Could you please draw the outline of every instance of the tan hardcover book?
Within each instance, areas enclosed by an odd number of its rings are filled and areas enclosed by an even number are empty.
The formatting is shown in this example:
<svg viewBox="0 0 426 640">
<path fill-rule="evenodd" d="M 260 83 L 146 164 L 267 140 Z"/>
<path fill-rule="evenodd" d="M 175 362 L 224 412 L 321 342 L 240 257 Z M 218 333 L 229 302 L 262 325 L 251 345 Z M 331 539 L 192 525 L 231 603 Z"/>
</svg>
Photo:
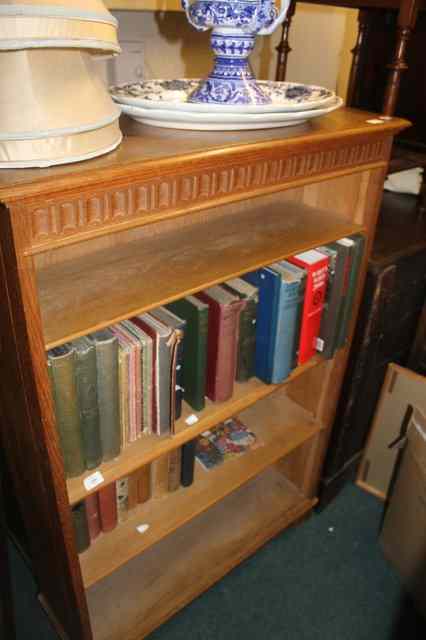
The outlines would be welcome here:
<svg viewBox="0 0 426 640">
<path fill-rule="evenodd" d="M 128 478 L 122 478 L 116 482 L 116 489 L 117 511 L 117 517 L 119 523 L 126 521 L 128 517 L 128 513 L 129 509 L 128 504 Z"/>
<path fill-rule="evenodd" d="M 181 448 L 177 448 L 169 453 L 169 463 L 168 486 L 168 491 L 171 492 L 175 491 L 179 489 L 181 485 Z"/>
<path fill-rule="evenodd" d="M 129 444 L 129 422 L 130 418 L 129 391 L 129 378 L 130 356 L 130 349 L 123 347 L 120 343 L 119 348 L 119 392 L 120 414 L 121 440 L 122 449 Z"/>
<path fill-rule="evenodd" d="M 141 504 L 148 501 L 151 497 L 152 493 L 151 468 L 151 465 L 146 465 L 135 472 L 137 474 L 138 494 L 138 503 Z"/>
<path fill-rule="evenodd" d="M 169 454 L 166 454 L 156 459 L 151 465 L 152 469 L 151 473 L 152 489 L 152 494 L 153 498 L 161 498 L 169 493 Z"/>
<path fill-rule="evenodd" d="M 138 494 L 138 476 L 137 472 L 133 472 L 128 478 L 128 510 L 131 511 L 137 507 L 139 503 Z"/>
</svg>

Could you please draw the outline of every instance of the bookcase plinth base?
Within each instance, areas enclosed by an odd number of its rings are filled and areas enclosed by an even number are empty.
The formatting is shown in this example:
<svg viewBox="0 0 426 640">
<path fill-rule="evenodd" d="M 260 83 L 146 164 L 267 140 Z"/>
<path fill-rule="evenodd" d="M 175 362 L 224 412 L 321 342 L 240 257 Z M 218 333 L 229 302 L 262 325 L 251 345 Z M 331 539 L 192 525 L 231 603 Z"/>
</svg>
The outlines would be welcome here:
<svg viewBox="0 0 426 640">
<path fill-rule="evenodd" d="M 315 506 L 315 500 L 306 499 L 279 471 L 272 467 L 201 515 L 122 567 L 112 575 L 86 590 L 93 632 L 94 640 L 141 640 L 156 628 L 285 528 L 298 521 Z"/>
</svg>

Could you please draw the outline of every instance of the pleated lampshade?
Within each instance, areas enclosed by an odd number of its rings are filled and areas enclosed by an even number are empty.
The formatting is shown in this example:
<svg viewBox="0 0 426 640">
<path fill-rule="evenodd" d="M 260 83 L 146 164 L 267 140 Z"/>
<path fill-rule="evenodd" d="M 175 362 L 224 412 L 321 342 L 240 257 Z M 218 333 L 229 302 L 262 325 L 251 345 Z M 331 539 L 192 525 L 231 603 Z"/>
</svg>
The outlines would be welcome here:
<svg viewBox="0 0 426 640">
<path fill-rule="evenodd" d="M 87 52 L 70 49 L 31 49 L 19 51 L 5 51 L 0 54 L 0 167 L 46 166 L 85 159 L 108 152 L 119 144 L 122 138 L 118 123 L 120 111 L 112 101 L 104 84 L 93 71 L 91 57 Z"/>
<path fill-rule="evenodd" d="M 100 0 L 0 0 L 0 50 L 14 50 L 26 48 L 55 47 L 89 49 L 103 52 L 116 53 L 120 52 L 117 36 L 118 23 Z"/>
</svg>

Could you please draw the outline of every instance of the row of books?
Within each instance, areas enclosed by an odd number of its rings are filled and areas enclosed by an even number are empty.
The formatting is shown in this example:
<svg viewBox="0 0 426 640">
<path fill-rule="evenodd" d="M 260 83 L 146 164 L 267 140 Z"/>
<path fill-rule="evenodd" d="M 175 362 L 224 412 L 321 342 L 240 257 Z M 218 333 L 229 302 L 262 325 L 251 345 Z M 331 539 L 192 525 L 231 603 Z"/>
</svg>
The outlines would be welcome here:
<svg viewBox="0 0 426 640">
<path fill-rule="evenodd" d="M 319 352 L 329 359 L 346 341 L 356 283 L 364 246 L 364 236 L 356 234 L 324 246 L 309 250 L 169 304 L 48 351 L 48 362 L 52 380 L 57 420 L 67 475 L 73 477 L 119 455 L 122 448 L 145 434 L 174 434 L 176 418 L 180 417 L 183 399 L 197 412 L 204 408 L 206 395 L 211 401 L 224 402 L 232 397 L 235 381 L 245 381 L 254 376 L 269 384 L 283 382 L 296 366 L 303 364 Z"/>
<path fill-rule="evenodd" d="M 192 440 L 181 447 L 175 449 L 129 475 L 100 489 L 72 508 L 72 513 L 78 553 L 87 550 L 101 533 L 107 533 L 115 529 L 118 524 L 126 521 L 134 509 L 152 499 L 159 499 L 183 487 L 188 487 L 192 485 L 194 480 L 194 473 L 196 440 Z"/>
<path fill-rule="evenodd" d="M 153 499 L 160 499 L 179 489 L 191 486 L 194 481 L 194 466 L 196 460 L 205 471 L 209 471 L 262 445 L 256 435 L 238 418 L 230 418 L 213 429 L 205 432 L 197 438 L 166 454 L 128 476 L 106 486 L 89 496 L 83 501 L 73 507 L 72 512 L 78 553 L 84 552 L 97 540 L 101 533 L 107 533 L 113 530 L 121 523 L 126 521 L 136 507 Z"/>
</svg>

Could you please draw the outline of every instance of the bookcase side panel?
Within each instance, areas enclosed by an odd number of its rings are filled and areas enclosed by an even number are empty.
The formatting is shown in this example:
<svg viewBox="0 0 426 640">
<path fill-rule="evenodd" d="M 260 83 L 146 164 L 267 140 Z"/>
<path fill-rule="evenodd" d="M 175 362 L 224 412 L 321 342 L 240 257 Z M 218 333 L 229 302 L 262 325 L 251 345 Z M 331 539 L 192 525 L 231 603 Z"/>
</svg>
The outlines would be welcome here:
<svg viewBox="0 0 426 640">
<path fill-rule="evenodd" d="M 31 258 L 23 258 L 21 248 L 25 234 L 20 227 L 20 210 L 10 211 L 0 204 L 0 294 L 2 301 L 0 312 L 1 342 L 0 374 L 2 381 L 0 438 L 11 468 L 15 492 L 25 521 L 33 565 L 40 588 L 61 627 L 71 640 L 90 640 L 91 636 L 86 602 L 76 550 L 59 446 L 54 420 L 54 414 L 46 363 L 45 352 Z"/>
<path fill-rule="evenodd" d="M 311 471 L 311 477 L 305 481 L 317 490 L 336 412 L 339 396 L 348 359 L 358 312 L 363 291 L 368 261 L 371 251 L 383 189 L 383 185 L 386 175 L 386 168 L 379 168 L 364 173 L 360 182 L 358 196 L 352 200 L 352 219 L 366 228 L 366 243 L 355 296 L 353 304 L 353 311 L 350 321 L 348 339 L 344 348 L 340 349 L 334 357 L 327 364 L 323 374 L 321 391 L 318 395 L 316 417 L 325 429 L 318 436 L 315 463 Z"/>
</svg>

